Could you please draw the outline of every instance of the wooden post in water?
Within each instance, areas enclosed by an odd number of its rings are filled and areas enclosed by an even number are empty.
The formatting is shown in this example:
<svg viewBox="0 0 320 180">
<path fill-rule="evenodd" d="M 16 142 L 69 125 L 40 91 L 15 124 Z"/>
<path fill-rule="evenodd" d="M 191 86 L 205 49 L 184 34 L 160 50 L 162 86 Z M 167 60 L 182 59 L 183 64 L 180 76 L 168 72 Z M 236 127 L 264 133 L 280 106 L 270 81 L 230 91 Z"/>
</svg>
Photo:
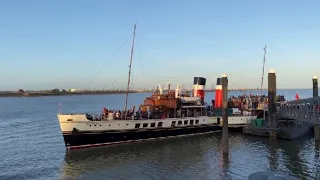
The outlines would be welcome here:
<svg viewBox="0 0 320 180">
<path fill-rule="evenodd" d="M 315 77 L 314 75 L 312 79 L 313 85 L 313 97 L 318 97 L 318 78 L 315 74 Z M 320 139 L 320 128 L 318 124 L 315 124 L 314 127 L 314 134 L 315 140 L 319 141 Z"/>
<path fill-rule="evenodd" d="M 222 92 L 222 110 L 223 128 L 223 136 L 222 140 L 223 146 L 223 153 L 224 155 L 228 155 L 229 153 L 228 133 L 228 80 L 227 75 L 228 74 L 224 73 L 221 78 Z"/>
<path fill-rule="evenodd" d="M 313 97 L 318 97 L 318 78 L 315 74 L 315 77 L 314 75 L 312 79 L 313 83 Z"/>
<path fill-rule="evenodd" d="M 269 126 L 271 130 L 271 131 L 269 134 L 270 141 L 271 140 L 276 140 L 277 138 L 277 132 L 275 131 L 277 127 L 276 112 L 276 75 L 275 71 L 271 68 L 268 73 L 268 102 Z"/>
</svg>

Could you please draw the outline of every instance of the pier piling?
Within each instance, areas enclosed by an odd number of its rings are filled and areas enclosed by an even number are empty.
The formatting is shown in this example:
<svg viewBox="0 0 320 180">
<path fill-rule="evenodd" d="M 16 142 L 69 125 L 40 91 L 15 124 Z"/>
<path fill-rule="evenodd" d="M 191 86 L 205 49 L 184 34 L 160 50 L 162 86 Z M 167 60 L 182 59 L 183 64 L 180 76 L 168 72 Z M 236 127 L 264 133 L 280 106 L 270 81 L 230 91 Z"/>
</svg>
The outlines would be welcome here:
<svg viewBox="0 0 320 180">
<path fill-rule="evenodd" d="M 277 135 L 276 131 L 275 131 L 277 127 L 276 112 L 276 75 L 275 70 L 274 70 L 271 68 L 268 73 L 268 102 L 269 126 L 271 130 L 269 134 L 270 141 L 271 140 L 275 140 L 277 139 Z"/>
<path fill-rule="evenodd" d="M 228 155 L 229 153 L 228 133 L 228 80 L 227 75 L 228 74 L 224 73 L 221 78 L 222 92 L 222 110 L 223 128 L 223 139 L 222 137 L 223 145 L 223 153 L 224 155 Z"/>
<path fill-rule="evenodd" d="M 312 80 L 313 84 L 313 97 L 318 97 L 318 77 L 317 76 L 313 76 Z"/>
<path fill-rule="evenodd" d="M 318 78 L 315 74 L 315 77 L 314 75 L 312 79 L 313 85 L 313 97 L 318 97 Z M 314 127 L 314 134 L 315 140 L 319 141 L 320 139 L 320 128 L 318 124 L 315 124 Z"/>
</svg>

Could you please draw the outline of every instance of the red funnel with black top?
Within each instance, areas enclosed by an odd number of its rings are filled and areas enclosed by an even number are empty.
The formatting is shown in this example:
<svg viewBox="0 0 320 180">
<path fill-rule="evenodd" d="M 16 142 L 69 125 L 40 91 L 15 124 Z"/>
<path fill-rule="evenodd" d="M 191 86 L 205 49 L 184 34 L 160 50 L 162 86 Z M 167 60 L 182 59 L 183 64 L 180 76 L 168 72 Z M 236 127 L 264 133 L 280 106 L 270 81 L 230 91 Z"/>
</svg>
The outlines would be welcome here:
<svg viewBox="0 0 320 180">
<path fill-rule="evenodd" d="M 217 80 L 215 92 L 215 101 L 214 108 L 222 108 L 222 89 L 221 78 L 217 78 Z"/>
<path fill-rule="evenodd" d="M 194 81 L 193 86 L 194 86 L 193 91 L 193 96 L 196 97 L 201 97 L 201 100 L 204 101 L 205 93 L 205 89 L 206 79 L 202 77 L 194 77 Z"/>
</svg>

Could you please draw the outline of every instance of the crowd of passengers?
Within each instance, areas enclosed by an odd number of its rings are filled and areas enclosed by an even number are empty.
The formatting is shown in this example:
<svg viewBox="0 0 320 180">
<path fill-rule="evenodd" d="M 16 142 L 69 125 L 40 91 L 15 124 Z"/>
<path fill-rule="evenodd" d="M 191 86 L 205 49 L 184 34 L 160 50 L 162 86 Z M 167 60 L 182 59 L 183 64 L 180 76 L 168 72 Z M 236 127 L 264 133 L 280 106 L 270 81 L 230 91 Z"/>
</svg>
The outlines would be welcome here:
<svg viewBox="0 0 320 180">
<path fill-rule="evenodd" d="M 155 119 L 159 119 L 172 118 L 176 116 L 180 117 L 184 117 L 189 116 L 189 117 L 194 116 L 199 116 L 201 113 L 197 111 L 188 110 L 190 111 L 185 110 L 177 110 L 176 115 L 173 111 L 169 113 L 159 109 L 152 111 L 143 111 L 139 108 L 136 112 L 135 110 L 135 106 L 133 106 L 133 108 L 126 111 L 127 115 L 126 116 L 125 111 L 117 110 L 110 110 L 106 108 L 103 108 L 102 112 L 99 117 L 98 115 L 92 116 L 88 114 L 86 114 L 86 116 L 88 120 L 97 121 L 108 120 L 111 112 L 113 119 L 118 120 L 134 120 Z"/>
<path fill-rule="evenodd" d="M 248 95 L 244 94 L 237 97 L 235 96 L 230 97 L 228 100 L 228 107 L 230 108 L 249 109 L 257 109 L 260 103 L 261 104 L 268 104 L 268 97 L 264 95 L 260 96 L 258 95 Z M 276 98 L 276 102 L 286 101 L 283 95 L 278 95 Z M 214 99 L 212 103 L 214 104 Z"/>
<path fill-rule="evenodd" d="M 135 107 L 134 105 L 133 108 L 130 109 L 125 112 L 126 111 L 116 110 L 112 110 L 105 108 L 103 108 L 102 112 L 99 117 L 98 115 L 92 116 L 87 114 L 86 116 L 88 120 L 99 121 L 104 120 L 108 120 L 109 113 L 113 113 L 113 119 L 118 120 L 132 120 L 153 119 L 163 119 L 168 117 L 172 117 L 175 115 L 171 114 L 167 114 L 166 112 L 160 110 L 154 111 L 143 111 L 139 108 L 136 112 Z M 249 109 L 257 109 L 259 104 L 263 103 L 267 104 L 268 102 L 268 97 L 264 95 L 260 96 L 256 95 L 248 95 L 244 94 L 237 97 L 233 96 L 228 99 L 228 107 L 230 108 Z M 283 95 L 279 95 L 275 98 L 277 102 L 285 101 L 285 99 Z M 213 110 L 213 106 L 207 106 L 207 111 L 209 111 Z M 216 101 L 212 100 L 212 104 L 214 105 Z"/>
<path fill-rule="evenodd" d="M 126 111 L 116 110 L 112 110 L 105 108 L 103 108 L 102 112 L 99 117 L 98 115 L 92 116 L 87 114 L 86 116 L 88 120 L 99 121 L 104 120 L 108 120 L 109 114 L 112 113 L 113 115 L 113 119 L 118 120 L 132 120 L 151 119 L 163 119 L 167 117 L 168 115 L 164 112 L 160 110 L 151 112 L 152 111 L 143 111 L 139 108 L 136 112 L 135 110 L 135 106 L 132 106 L 134 107 Z"/>
</svg>

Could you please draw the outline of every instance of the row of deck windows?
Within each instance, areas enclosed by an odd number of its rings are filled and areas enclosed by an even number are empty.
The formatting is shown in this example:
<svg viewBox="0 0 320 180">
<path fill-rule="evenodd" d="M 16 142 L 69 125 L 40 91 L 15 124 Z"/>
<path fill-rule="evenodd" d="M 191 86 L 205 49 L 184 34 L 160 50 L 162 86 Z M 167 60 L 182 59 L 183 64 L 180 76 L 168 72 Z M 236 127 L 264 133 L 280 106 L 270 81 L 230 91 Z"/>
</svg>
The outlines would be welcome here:
<svg viewBox="0 0 320 180">
<path fill-rule="evenodd" d="M 172 121 L 171 127 L 172 126 L 173 128 L 176 124 L 176 121 Z M 189 120 L 185 120 L 183 121 L 184 125 L 188 125 L 188 122 Z M 190 120 L 190 126 L 191 125 L 193 125 L 194 124 L 194 120 Z M 178 121 L 178 126 L 182 125 L 182 121 Z M 195 124 L 200 124 L 199 123 L 199 120 L 197 120 L 199 119 L 195 120 Z"/>
<path fill-rule="evenodd" d="M 145 128 L 148 127 L 149 123 L 143 123 L 142 126 L 143 127 Z M 150 127 L 156 127 L 156 123 L 154 122 L 152 123 L 150 123 Z M 158 122 L 157 127 L 162 127 L 163 122 Z M 135 128 L 140 128 L 141 123 L 140 125 L 140 123 L 136 123 L 135 126 Z"/>
<path fill-rule="evenodd" d="M 199 120 L 197 118 L 197 121 L 196 119 L 194 123 L 194 120 L 190 120 L 178 121 L 178 124 L 177 125 L 180 126 L 182 125 L 182 121 L 184 125 L 188 125 L 188 121 L 190 123 L 189 125 L 199 124 Z M 163 123 L 164 122 L 158 122 L 157 125 L 157 127 L 162 127 Z M 148 127 L 149 123 L 143 123 L 142 126 L 144 128 Z M 156 123 L 154 122 L 152 123 L 150 123 L 150 127 L 156 127 Z M 135 128 L 140 128 L 141 124 L 140 123 L 136 123 L 135 126 Z M 172 121 L 171 126 L 172 127 L 176 126 L 176 122 L 177 121 Z"/>
</svg>

